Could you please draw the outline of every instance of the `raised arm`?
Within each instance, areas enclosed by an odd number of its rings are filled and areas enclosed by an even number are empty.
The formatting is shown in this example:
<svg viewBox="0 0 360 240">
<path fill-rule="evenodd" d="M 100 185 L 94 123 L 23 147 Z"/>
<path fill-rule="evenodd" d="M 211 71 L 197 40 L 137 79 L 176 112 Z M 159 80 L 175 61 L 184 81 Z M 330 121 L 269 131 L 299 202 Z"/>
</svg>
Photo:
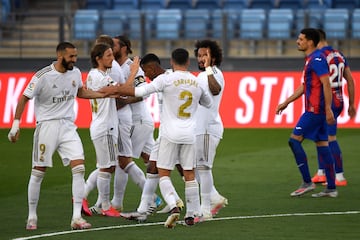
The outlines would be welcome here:
<svg viewBox="0 0 360 240">
<path fill-rule="evenodd" d="M 211 65 L 211 54 L 209 50 L 210 49 L 207 49 L 207 53 L 208 54 L 204 55 L 204 66 L 208 77 L 208 81 L 209 89 L 213 96 L 218 95 L 221 91 L 221 87 L 220 85 L 215 78 L 213 69 Z"/>
</svg>

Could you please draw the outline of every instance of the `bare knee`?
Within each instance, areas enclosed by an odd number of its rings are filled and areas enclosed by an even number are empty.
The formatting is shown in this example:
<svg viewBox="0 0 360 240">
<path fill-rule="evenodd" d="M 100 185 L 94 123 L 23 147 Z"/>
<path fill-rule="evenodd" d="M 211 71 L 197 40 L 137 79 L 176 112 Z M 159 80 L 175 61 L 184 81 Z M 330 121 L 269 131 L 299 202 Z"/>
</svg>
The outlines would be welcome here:
<svg viewBox="0 0 360 240">
<path fill-rule="evenodd" d="M 132 162 L 132 158 L 130 157 L 126 157 L 120 156 L 118 159 L 120 168 L 123 169 L 125 169 L 128 164 Z"/>
</svg>

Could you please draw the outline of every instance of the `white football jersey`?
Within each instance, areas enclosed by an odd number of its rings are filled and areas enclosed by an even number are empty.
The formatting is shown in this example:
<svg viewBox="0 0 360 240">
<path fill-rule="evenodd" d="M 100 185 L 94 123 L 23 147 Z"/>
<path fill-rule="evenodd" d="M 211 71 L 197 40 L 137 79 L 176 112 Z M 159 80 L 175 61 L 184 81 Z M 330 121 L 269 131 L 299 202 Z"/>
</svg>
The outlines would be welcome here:
<svg viewBox="0 0 360 240">
<path fill-rule="evenodd" d="M 130 104 L 130 105 L 132 112 L 132 116 L 133 122 L 139 121 L 153 123 L 153 119 L 150 112 L 147 107 L 145 102 L 144 103 L 144 100 L 138 102 Z M 139 70 L 136 76 L 134 83 L 135 87 L 145 85 L 147 84 L 145 78 L 143 70 L 140 67 Z M 125 76 L 126 81 L 127 80 L 130 74 L 130 66 L 132 63 L 132 61 L 129 57 L 121 66 Z M 149 96 L 145 96 L 143 97 L 147 97 Z"/>
<path fill-rule="evenodd" d="M 199 83 L 196 76 L 187 71 L 176 71 L 172 73 L 160 75 L 147 85 L 135 88 L 135 95 L 140 96 L 147 95 L 156 92 L 163 92 L 163 100 L 160 126 L 161 136 L 166 138 L 173 143 L 184 144 L 191 144 L 195 143 L 195 136 L 194 132 L 196 123 L 195 114 L 198 108 L 199 103 L 207 107 L 211 106 L 212 102 L 209 92 L 204 89 Z"/>
<path fill-rule="evenodd" d="M 96 99 L 90 99 L 91 106 L 92 112 L 92 119 L 90 127 L 90 133 L 91 139 L 95 139 L 102 136 L 110 134 L 111 135 L 118 136 L 118 120 L 117 116 L 116 103 L 114 98 L 98 98 Z M 89 71 L 86 82 L 88 89 L 95 91 L 99 90 L 103 87 L 115 83 L 108 73 L 109 72 L 104 72 L 98 69 L 93 68 Z"/>
<path fill-rule="evenodd" d="M 59 72 L 55 69 L 54 62 L 52 64 L 43 68 L 35 73 L 24 92 L 23 95 L 31 99 L 34 98 L 34 104 L 36 121 L 39 122 L 57 119 L 68 119 L 75 122 L 74 102 L 78 92 L 78 89 L 82 87 L 81 71 L 76 67 L 63 73 Z"/>
<path fill-rule="evenodd" d="M 224 77 L 220 69 L 215 66 L 213 68 L 214 73 L 214 77 L 221 87 L 221 90 L 219 94 L 215 96 L 211 94 L 213 100 L 213 104 L 210 108 L 206 108 L 200 105 L 196 117 L 197 121 L 196 130 L 196 135 L 205 134 L 210 134 L 222 139 L 224 129 L 222 120 L 220 115 L 219 110 L 220 105 L 225 86 Z M 198 81 L 205 85 L 207 90 L 209 90 L 208 81 L 208 77 L 206 71 L 204 71 L 198 74 Z"/>
<path fill-rule="evenodd" d="M 126 82 L 125 77 L 125 75 L 121 67 L 117 61 L 115 59 L 112 63 L 112 68 L 108 69 L 110 77 L 117 83 L 123 84 Z M 119 109 L 118 110 L 118 116 L 120 123 L 124 123 L 128 125 L 132 125 L 132 113 L 131 109 L 129 105 L 126 105 Z"/>
</svg>

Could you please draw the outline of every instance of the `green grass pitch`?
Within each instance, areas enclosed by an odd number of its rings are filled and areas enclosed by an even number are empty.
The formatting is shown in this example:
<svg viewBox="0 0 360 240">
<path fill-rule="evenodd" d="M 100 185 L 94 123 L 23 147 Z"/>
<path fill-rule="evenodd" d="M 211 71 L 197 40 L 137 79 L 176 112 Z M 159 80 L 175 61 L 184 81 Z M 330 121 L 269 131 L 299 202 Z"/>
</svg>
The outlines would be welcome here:
<svg viewBox="0 0 360 240">
<path fill-rule="evenodd" d="M 1 210 L 0 225 L 0 239 L 40 239 L 137 239 L 175 240 L 179 239 L 213 240 L 242 239 L 246 240 L 317 239 L 358 239 L 360 235 L 360 176 L 359 171 L 360 161 L 360 129 L 338 129 L 338 140 L 343 152 L 345 175 L 348 181 L 348 186 L 338 188 L 340 197 L 332 199 L 328 198 L 317 199 L 311 198 L 311 194 L 296 198 L 292 198 L 288 195 L 301 184 L 301 179 L 287 141 L 292 129 L 226 129 L 218 150 L 213 173 L 217 189 L 229 199 L 229 205 L 220 212 L 213 221 L 206 222 L 190 227 L 178 225 L 173 229 L 165 229 L 162 223 L 166 218 L 166 214 L 156 214 L 148 218 L 147 224 L 142 225 L 119 218 L 108 218 L 100 216 L 85 217 L 93 226 L 92 231 L 70 231 L 70 221 L 72 211 L 71 198 L 71 170 L 67 167 L 63 167 L 57 154 L 54 155 L 54 167 L 48 170 L 42 185 L 38 211 L 38 230 L 29 232 L 25 230 L 25 222 L 27 215 L 27 186 L 31 165 L 31 154 L 33 129 L 22 129 L 19 143 L 10 144 L 7 139 L 8 129 L 0 129 L 1 140 L 0 145 L 1 152 L 0 161 L 0 206 Z M 95 167 L 95 156 L 88 129 L 79 129 L 86 155 L 86 177 Z M 125 200 L 125 211 L 133 211 L 138 204 L 141 192 L 129 179 Z M 303 144 L 309 160 L 311 173 L 315 173 L 317 167 L 315 144 L 305 139 Z M 180 195 L 184 200 L 184 185 L 175 171 L 172 175 L 174 183 Z M 93 192 L 89 197 L 90 204 L 94 203 L 97 193 Z M 144 169 L 142 161 L 136 160 L 139 166 Z M 319 191 L 324 187 L 319 185 L 315 191 Z"/>
</svg>

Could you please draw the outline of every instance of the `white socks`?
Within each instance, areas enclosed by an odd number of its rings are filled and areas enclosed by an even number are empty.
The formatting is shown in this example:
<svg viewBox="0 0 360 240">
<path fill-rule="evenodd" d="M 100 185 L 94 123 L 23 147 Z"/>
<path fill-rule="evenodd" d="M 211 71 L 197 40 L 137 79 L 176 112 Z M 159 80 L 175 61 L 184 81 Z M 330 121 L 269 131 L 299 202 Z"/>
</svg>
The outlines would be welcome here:
<svg viewBox="0 0 360 240">
<path fill-rule="evenodd" d="M 41 184 L 45 174 L 46 173 L 35 169 L 32 169 L 30 179 L 28 185 L 28 209 L 29 207 L 28 219 L 36 219 L 37 221 L 37 207 L 39 199 Z"/>
<path fill-rule="evenodd" d="M 131 178 L 136 185 L 140 187 L 141 191 L 143 188 L 146 180 L 144 172 L 140 169 L 136 163 L 132 161 L 124 168 L 124 170 Z"/>
<path fill-rule="evenodd" d="M 115 169 L 114 182 L 114 193 L 113 197 L 111 201 L 112 206 L 114 206 L 114 208 L 122 208 L 123 206 L 123 201 L 127 183 L 128 179 L 128 174 L 126 174 L 124 170 L 120 168 L 121 167 L 117 164 Z"/>
<path fill-rule="evenodd" d="M 165 201 L 170 208 L 170 210 L 176 207 L 176 195 L 177 195 L 174 187 L 171 181 L 170 177 L 164 176 L 166 177 L 161 177 L 159 181 L 159 185 L 161 193 Z"/>
<path fill-rule="evenodd" d="M 97 179 L 97 185 L 102 208 L 104 210 L 108 210 L 110 207 L 111 206 L 110 201 L 110 186 L 111 176 L 112 174 L 108 172 L 105 172 L 99 171 Z"/>
<path fill-rule="evenodd" d="M 137 210 L 138 212 L 143 213 L 147 212 L 148 209 L 151 204 L 155 199 L 154 198 L 154 194 L 156 198 L 156 196 L 155 192 L 159 183 L 159 175 L 157 174 L 153 174 L 147 173 L 147 176 L 145 184 L 142 192 L 141 201 Z"/>
<path fill-rule="evenodd" d="M 211 172 L 211 169 L 207 169 L 209 170 L 197 170 L 200 179 L 200 183 L 201 203 L 201 207 L 202 213 L 210 214 L 211 206 L 210 202 L 211 204 L 210 198 L 213 187 L 213 180 Z"/>
<path fill-rule="evenodd" d="M 73 204 L 73 219 L 79 218 L 81 217 L 82 201 L 85 195 L 85 182 L 84 178 L 85 170 L 85 166 L 81 164 L 76 166 L 72 168 L 72 178 L 73 176 L 72 183 Z"/>
<path fill-rule="evenodd" d="M 91 172 L 86 181 L 85 186 L 85 198 L 87 198 L 87 197 L 91 191 L 97 187 L 97 180 L 99 169 L 95 169 L 95 170 Z"/>
<path fill-rule="evenodd" d="M 185 184 L 185 190 L 186 210 L 186 217 L 193 217 L 196 215 L 200 215 L 200 205 L 199 190 L 199 186 L 197 181 L 195 180 L 191 180 L 193 181 L 186 181 Z"/>
</svg>

